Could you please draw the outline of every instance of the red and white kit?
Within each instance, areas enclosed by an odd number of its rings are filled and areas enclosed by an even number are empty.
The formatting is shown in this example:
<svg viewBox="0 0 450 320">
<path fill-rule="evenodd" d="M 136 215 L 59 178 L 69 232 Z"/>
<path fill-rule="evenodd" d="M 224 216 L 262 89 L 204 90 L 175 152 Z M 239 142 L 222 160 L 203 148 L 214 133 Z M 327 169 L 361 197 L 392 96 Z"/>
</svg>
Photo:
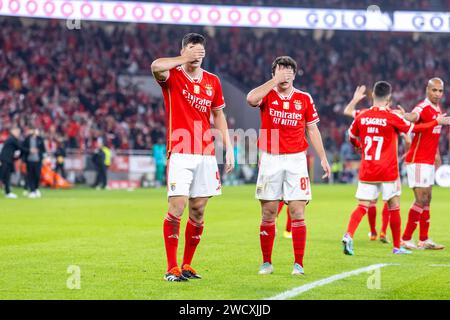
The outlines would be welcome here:
<svg viewBox="0 0 450 320">
<path fill-rule="evenodd" d="M 410 188 L 421 187 L 428 187 L 434 185 L 435 175 L 435 166 L 434 166 L 436 154 L 438 150 L 439 140 L 442 126 L 436 126 L 425 131 L 415 134 L 410 148 L 406 155 L 408 182 Z M 423 123 L 431 121 L 437 118 L 437 116 L 441 114 L 441 110 L 439 106 L 435 106 L 427 99 L 417 105 L 412 112 L 417 114 L 419 117 L 418 123 Z"/>
<path fill-rule="evenodd" d="M 167 178 L 168 196 L 208 197 L 221 194 L 221 187 L 218 167 L 215 155 L 213 136 L 211 132 L 210 119 L 211 110 L 219 110 L 225 107 L 221 84 L 217 76 L 202 69 L 200 78 L 194 79 L 187 74 L 183 68 L 179 66 L 170 70 L 168 77 L 165 81 L 158 81 L 162 88 L 166 109 L 167 143 L 167 152 L 169 156 L 167 170 Z"/>
<path fill-rule="evenodd" d="M 352 140 L 359 137 L 361 142 L 362 156 L 361 164 L 359 172 L 359 180 L 356 198 L 363 200 L 376 200 L 381 191 L 383 200 L 387 201 L 393 197 L 401 194 L 401 186 L 399 181 L 398 158 L 398 133 L 411 133 L 415 125 L 405 120 L 395 113 L 386 108 L 370 107 L 372 108 L 360 112 L 353 122 L 349 130 L 349 134 Z"/>
<path fill-rule="evenodd" d="M 319 119 L 312 97 L 307 93 L 294 88 L 287 96 L 282 96 L 275 87 L 264 97 L 259 105 L 262 122 L 258 146 L 261 151 L 256 192 L 256 198 L 263 200 L 282 200 L 286 201 L 299 200 L 311 200 L 311 190 L 307 167 L 306 154 L 308 144 L 305 134 L 306 126 L 318 123 Z"/>
</svg>

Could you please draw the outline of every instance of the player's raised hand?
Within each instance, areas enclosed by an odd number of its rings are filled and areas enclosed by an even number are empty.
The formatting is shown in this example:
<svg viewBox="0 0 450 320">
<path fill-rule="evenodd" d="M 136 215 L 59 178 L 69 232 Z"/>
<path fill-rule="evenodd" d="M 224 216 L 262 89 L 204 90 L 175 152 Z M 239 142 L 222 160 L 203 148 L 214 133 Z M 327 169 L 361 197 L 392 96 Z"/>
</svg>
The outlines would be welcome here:
<svg viewBox="0 0 450 320">
<path fill-rule="evenodd" d="M 283 83 L 286 83 L 292 81 L 294 78 L 294 71 L 290 68 L 281 68 L 280 65 L 277 65 L 274 73 L 273 78 L 275 81 L 276 85 Z"/>
<path fill-rule="evenodd" d="M 331 175 L 331 169 L 327 159 L 325 158 L 321 160 L 321 165 L 325 173 L 324 174 L 322 177 L 322 179 L 329 178 Z"/>
<path fill-rule="evenodd" d="M 364 85 L 360 86 L 357 86 L 356 90 L 355 91 L 353 96 L 353 100 L 356 102 L 358 102 L 366 97 L 366 93 L 365 95 L 366 90 L 366 86 Z"/>
<path fill-rule="evenodd" d="M 188 62 L 194 62 L 199 61 L 205 57 L 205 50 L 203 46 L 199 45 L 189 45 L 183 50 L 182 55 L 183 56 L 187 58 Z"/>
<path fill-rule="evenodd" d="M 405 109 L 400 105 L 397 105 L 397 109 L 392 110 L 393 112 L 398 114 L 399 115 L 403 117 L 406 113 Z"/>
</svg>

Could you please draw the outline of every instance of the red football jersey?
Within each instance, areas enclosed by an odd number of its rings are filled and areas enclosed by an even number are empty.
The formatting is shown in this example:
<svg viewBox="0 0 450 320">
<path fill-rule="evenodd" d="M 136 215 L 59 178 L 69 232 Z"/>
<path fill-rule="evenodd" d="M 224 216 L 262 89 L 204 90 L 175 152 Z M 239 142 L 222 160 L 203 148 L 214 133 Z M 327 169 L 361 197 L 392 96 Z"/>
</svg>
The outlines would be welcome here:
<svg viewBox="0 0 450 320">
<path fill-rule="evenodd" d="M 222 89 L 219 78 L 215 75 L 203 70 L 199 79 L 194 79 L 188 75 L 182 67 L 179 66 L 170 70 L 168 78 L 164 81 L 158 81 L 162 88 L 165 104 L 166 111 L 167 141 L 167 154 L 176 153 L 214 155 L 214 144 L 213 136 L 211 132 L 210 117 L 211 110 L 218 110 L 225 107 Z"/>
<path fill-rule="evenodd" d="M 440 135 L 442 126 L 440 125 L 422 132 L 415 134 L 410 148 L 405 159 L 406 163 L 413 163 L 434 164 L 439 142 Z M 439 106 L 433 106 L 427 98 L 415 107 L 412 112 L 419 114 L 419 119 L 416 123 L 423 123 L 431 121 L 437 118 L 438 115 L 441 114 L 441 110 Z"/>
<path fill-rule="evenodd" d="M 359 180 L 363 182 L 389 182 L 396 181 L 399 177 L 397 148 L 398 144 L 398 132 L 410 133 L 415 125 L 403 119 L 395 113 L 385 108 L 371 107 L 370 109 L 362 111 L 359 114 L 354 120 L 349 130 L 350 137 L 355 138 L 359 137 L 361 141 L 362 157 L 359 173 Z"/>
<path fill-rule="evenodd" d="M 308 148 L 308 143 L 305 134 L 305 127 L 319 122 L 319 118 L 312 97 L 307 93 L 293 88 L 288 96 L 282 96 L 275 87 L 264 97 L 259 105 L 261 117 L 261 125 L 260 136 L 258 140 L 258 147 L 266 152 L 276 154 L 283 154 L 296 153 L 304 151 Z"/>
</svg>

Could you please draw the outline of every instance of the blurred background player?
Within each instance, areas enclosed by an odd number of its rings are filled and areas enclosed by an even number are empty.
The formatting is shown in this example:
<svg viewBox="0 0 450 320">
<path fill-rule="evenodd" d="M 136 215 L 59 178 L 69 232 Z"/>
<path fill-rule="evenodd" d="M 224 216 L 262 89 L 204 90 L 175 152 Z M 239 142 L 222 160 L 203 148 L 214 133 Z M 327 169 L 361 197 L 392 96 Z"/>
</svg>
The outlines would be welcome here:
<svg viewBox="0 0 450 320">
<path fill-rule="evenodd" d="M 10 135 L 5 142 L 1 151 L 0 156 L 0 172 L 1 180 L 3 184 L 5 196 L 6 198 L 15 199 L 17 198 L 17 195 L 11 192 L 10 179 L 11 181 L 11 175 L 15 170 L 14 165 L 14 161 L 17 159 L 15 153 L 20 150 L 22 153 L 24 150 L 19 140 L 21 131 L 18 127 L 13 127 L 10 131 Z"/>
<path fill-rule="evenodd" d="M 419 132 L 438 125 L 450 123 L 450 118 L 441 117 L 425 124 L 415 125 L 405 120 L 399 115 L 390 110 L 392 91 L 391 85 L 383 80 L 374 84 L 373 95 L 373 105 L 370 109 L 362 111 L 354 120 L 349 130 L 350 141 L 354 146 L 362 149 L 362 157 L 356 196 L 359 202 L 358 207 L 353 211 L 345 234 L 342 240 L 345 255 L 354 255 L 353 244 L 353 236 L 362 218 L 367 212 L 371 201 L 377 199 L 381 191 L 383 200 L 388 202 L 389 219 L 393 240 L 393 254 L 406 254 L 411 252 L 400 246 L 401 221 L 400 208 L 401 183 L 399 177 L 397 148 L 398 142 L 398 132 L 408 133 L 413 132 Z"/>
<path fill-rule="evenodd" d="M 25 139 L 23 143 L 24 148 L 27 150 L 21 158 L 25 160 L 26 166 L 26 183 L 28 184 L 29 198 L 41 198 L 41 192 L 39 191 L 39 187 L 41 176 L 42 162 L 46 154 L 46 148 L 44 143 L 44 139 L 40 135 L 39 128 L 33 128 L 30 133 Z"/>
<path fill-rule="evenodd" d="M 306 150 L 308 146 L 306 134 L 320 158 L 322 167 L 325 172 L 323 178 L 329 177 L 331 172 L 322 142 L 321 135 L 317 126 L 319 119 L 312 97 L 308 93 L 300 91 L 293 87 L 297 66 L 296 62 L 289 56 L 276 57 L 272 64 L 272 79 L 249 92 L 247 96 L 247 101 L 250 106 L 259 108 L 262 122 L 258 146 L 261 152 L 258 178 L 256 189 L 256 198 L 260 200 L 262 212 L 262 219 L 260 227 L 260 242 L 263 259 L 259 274 L 273 274 L 272 257 L 272 252 L 275 235 L 275 222 L 277 215 L 279 202 L 283 201 L 288 204 L 291 217 L 291 226 L 294 254 L 294 264 L 292 275 L 304 275 L 303 260 L 306 241 L 305 206 L 311 199 L 311 191 L 306 158 Z"/>
<path fill-rule="evenodd" d="M 407 224 L 402 237 L 403 244 L 406 248 L 413 249 L 423 249 L 438 250 L 446 248 L 443 245 L 435 243 L 429 238 L 428 234 L 430 223 L 430 204 L 432 196 L 432 188 L 435 178 L 435 165 L 437 169 L 441 164 L 441 160 L 438 145 L 442 126 L 438 126 L 416 134 L 413 139 L 411 147 L 406 157 L 408 181 L 409 187 L 413 189 L 415 200 L 410 209 Z M 411 112 L 404 115 L 405 119 L 413 122 L 420 123 L 428 122 L 436 119 L 438 115 L 442 114 L 440 103 L 444 93 L 444 83 L 442 79 L 438 78 L 430 79 L 426 88 L 426 99 L 419 103 Z M 417 246 L 411 238 L 418 224 L 420 224 L 420 230 L 419 241 Z"/>
<path fill-rule="evenodd" d="M 213 115 L 214 127 L 219 130 L 226 150 L 226 172 L 232 172 L 234 163 L 234 156 L 226 119 L 223 110 L 225 103 L 219 78 L 200 67 L 205 56 L 205 50 L 206 40 L 202 35 L 194 33 L 188 33 L 182 39 L 180 56 L 156 59 L 151 65 L 151 71 L 161 87 L 164 95 L 167 119 L 167 152 L 168 158 L 167 175 L 168 197 L 169 207 L 164 222 L 163 230 L 168 267 L 164 279 L 168 281 L 185 281 L 189 279 L 201 279 L 200 275 L 192 268 L 191 263 L 202 234 L 204 225 L 204 211 L 209 198 L 221 194 L 221 182 L 210 127 L 210 115 Z M 189 218 L 185 233 L 185 247 L 182 267 L 178 267 L 177 254 L 180 222 L 184 209 L 189 203 Z"/>
</svg>

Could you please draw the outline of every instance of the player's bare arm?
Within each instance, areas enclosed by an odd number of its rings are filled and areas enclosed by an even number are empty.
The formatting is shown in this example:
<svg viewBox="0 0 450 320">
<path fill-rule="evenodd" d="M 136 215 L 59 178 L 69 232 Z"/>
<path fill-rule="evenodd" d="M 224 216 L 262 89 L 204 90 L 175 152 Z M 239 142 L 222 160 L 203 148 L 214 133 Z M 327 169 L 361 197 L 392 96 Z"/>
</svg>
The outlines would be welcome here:
<svg viewBox="0 0 450 320">
<path fill-rule="evenodd" d="M 212 110 L 213 119 L 214 123 L 214 127 L 220 131 L 223 141 L 223 143 L 226 148 L 226 155 L 225 172 L 227 173 L 231 172 L 234 168 L 234 163 L 235 163 L 233 147 L 231 141 L 228 130 L 227 122 L 223 110 Z"/>
<path fill-rule="evenodd" d="M 280 65 L 277 65 L 275 72 L 272 78 L 268 81 L 262 85 L 254 89 L 248 93 L 247 98 L 247 102 L 250 106 L 255 107 L 259 105 L 264 97 L 269 93 L 272 89 L 280 84 L 285 83 L 292 81 L 294 77 L 294 73 L 292 69 L 288 68 L 280 67 Z"/>
<path fill-rule="evenodd" d="M 400 105 L 397 105 L 397 109 L 395 109 L 392 111 L 400 115 L 406 120 L 412 122 L 416 122 L 418 121 L 420 117 L 418 116 L 420 115 L 415 112 L 407 113 L 404 108 Z"/>
<path fill-rule="evenodd" d="M 205 54 L 205 48 L 201 45 L 189 45 L 181 51 L 181 55 L 177 57 L 160 58 L 153 61 L 151 65 L 151 70 L 155 78 L 160 81 L 164 81 L 168 78 L 169 70 L 181 65 L 194 62 L 199 61 L 204 58 Z"/>
<path fill-rule="evenodd" d="M 317 126 L 317 124 L 307 125 L 307 134 L 313 147 L 318 155 L 321 161 L 321 165 L 325 173 L 322 177 L 322 179 L 328 178 L 331 174 L 331 170 L 327 159 L 320 132 Z"/>
<path fill-rule="evenodd" d="M 354 113 L 356 106 L 360 101 L 366 97 L 366 87 L 367 86 L 363 85 L 361 86 L 357 86 L 352 99 L 347 105 L 344 109 L 343 113 L 347 116 L 352 117 L 354 117 Z"/>
</svg>

